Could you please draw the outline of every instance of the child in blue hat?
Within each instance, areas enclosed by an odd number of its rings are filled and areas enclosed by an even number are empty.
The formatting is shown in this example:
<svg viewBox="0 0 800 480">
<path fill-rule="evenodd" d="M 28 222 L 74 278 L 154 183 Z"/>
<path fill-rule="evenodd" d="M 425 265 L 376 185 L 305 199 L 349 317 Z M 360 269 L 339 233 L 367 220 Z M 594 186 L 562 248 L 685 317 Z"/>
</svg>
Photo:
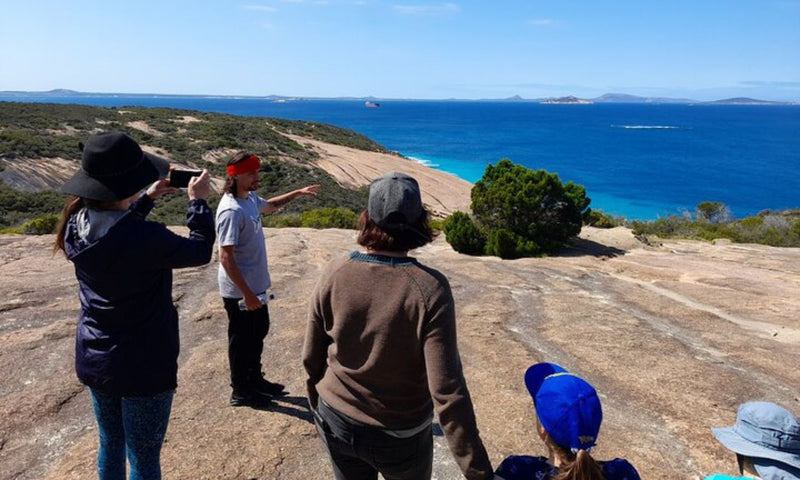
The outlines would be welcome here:
<svg viewBox="0 0 800 480">
<path fill-rule="evenodd" d="M 548 449 L 549 457 L 508 456 L 495 473 L 507 480 L 640 480 L 640 476 L 634 467 L 624 459 L 616 459 L 604 462 L 595 460 L 590 453 L 596 442 L 602 420 L 602 410 L 596 391 L 588 382 L 568 372 L 561 366 L 550 363 L 538 363 L 527 369 L 525 376 L 525 384 L 534 401 L 537 417 L 537 430 Z"/>
</svg>

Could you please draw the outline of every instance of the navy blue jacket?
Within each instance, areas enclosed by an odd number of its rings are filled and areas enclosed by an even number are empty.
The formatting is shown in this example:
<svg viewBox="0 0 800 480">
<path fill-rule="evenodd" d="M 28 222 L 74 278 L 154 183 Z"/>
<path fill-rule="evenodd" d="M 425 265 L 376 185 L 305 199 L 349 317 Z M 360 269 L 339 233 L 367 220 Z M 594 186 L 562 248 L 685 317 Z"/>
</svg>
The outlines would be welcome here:
<svg viewBox="0 0 800 480">
<path fill-rule="evenodd" d="M 78 377 L 84 384 L 107 393 L 124 396 L 147 396 L 177 388 L 177 359 L 179 352 L 178 316 L 172 301 L 172 269 L 207 264 L 211 258 L 215 236 L 214 222 L 210 208 L 204 200 L 190 200 L 187 210 L 187 225 L 191 231 L 188 238 L 173 233 L 160 223 L 144 220 L 154 205 L 152 199 L 144 195 L 96 241 L 88 242 L 78 234 L 77 215 L 70 217 L 65 232 L 65 249 L 68 259 L 74 263 L 78 283 L 81 308 L 76 335 L 76 370 Z"/>
</svg>

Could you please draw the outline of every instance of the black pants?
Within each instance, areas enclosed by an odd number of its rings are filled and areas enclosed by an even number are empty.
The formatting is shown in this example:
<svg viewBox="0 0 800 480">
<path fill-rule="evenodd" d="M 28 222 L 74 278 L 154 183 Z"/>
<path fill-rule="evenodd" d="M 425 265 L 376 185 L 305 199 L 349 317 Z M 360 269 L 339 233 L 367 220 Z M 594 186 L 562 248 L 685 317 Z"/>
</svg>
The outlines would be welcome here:
<svg viewBox="0 0 800 480">
<path fill-rule="evenodd" d="M 379 428 L 358 424 L 320 401 L 315 416 L 315 422 L 319 433 L 328 450 L 336 480 L 376 480 L 379 471 L 385 480 L 430 480 L 432 472 L 433 450 L 433 441 L 431 424 L 418 433 L 408 438 L 398 438 Z"/>
<path fill-rule="evenodd" d="M 231 375 L 231 386 L 236 390 L 248 390 L 253 380 L 261 376 L 261 358 L 264 340 L 269 330 L 270 322 L 267 304 L 254 311 L 240 310 L 238 303 L 240 299 L 236 298 L 223 298 L 224 306 L 228 316 L 228 353 Z"/>
</svg>

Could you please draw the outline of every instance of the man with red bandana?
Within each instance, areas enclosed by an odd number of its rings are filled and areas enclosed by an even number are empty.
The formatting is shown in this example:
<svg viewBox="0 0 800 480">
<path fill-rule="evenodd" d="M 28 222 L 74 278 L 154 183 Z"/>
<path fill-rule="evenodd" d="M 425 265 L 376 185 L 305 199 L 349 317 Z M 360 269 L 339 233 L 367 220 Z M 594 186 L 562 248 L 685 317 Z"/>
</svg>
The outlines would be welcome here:
<svg viewBox="0 0 800 480">
<path fill-rule="evenodd" d="M 230 401 L 231 406 L 265 407 L 270 405 L 272 397 L 285 395 L 284 385 L 271 382 L 264 378 L 261 369 L 261 357 L 264 341 L 269 329 L 269 314 L 265 295 L 271 284 L 268 268 L 266 246 L 260 214 L 275 212 L 289 202 L 301 196 L 315 196 L 320 185 L 312 185 L 266 200 L 258 195 L 260 162 L 257 156 L 247 152 L 240 152 L 228 162 L 225 192 L 219 204 L 216 214 L 220 265 L 218 275 L 219 288 L 228 317 L 228 352 L 231 374 L 231 385 L 233 390 Z"/>
</svg>

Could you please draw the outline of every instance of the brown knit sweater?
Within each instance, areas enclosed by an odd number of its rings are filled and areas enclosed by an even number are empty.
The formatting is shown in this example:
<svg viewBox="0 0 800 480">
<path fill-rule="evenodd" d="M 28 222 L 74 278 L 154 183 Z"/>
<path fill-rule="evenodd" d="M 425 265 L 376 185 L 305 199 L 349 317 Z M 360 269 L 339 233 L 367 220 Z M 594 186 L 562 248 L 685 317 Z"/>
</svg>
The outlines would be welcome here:
<svg viewBox="0 0 800 480">
<path fill-rule="evenodd" d="M 302 360 L 308 375 L 307 385 L 310 404 L 315 408 L 320 397 L 337 411 L 357 421 L 382 428 L 401 429 L 417 426 L 429 419 L 434 407 L 453 454 L 465 476 L 471 480 L 491 478 L 492 468 L 479 434 L 457 347 L 454 304 L 449 284 L 445 276 L 409 257 L 399 258 L 353 252 L 349 257 L 331 262 L 318 282 L 312 298 Z"/>
</svg>

